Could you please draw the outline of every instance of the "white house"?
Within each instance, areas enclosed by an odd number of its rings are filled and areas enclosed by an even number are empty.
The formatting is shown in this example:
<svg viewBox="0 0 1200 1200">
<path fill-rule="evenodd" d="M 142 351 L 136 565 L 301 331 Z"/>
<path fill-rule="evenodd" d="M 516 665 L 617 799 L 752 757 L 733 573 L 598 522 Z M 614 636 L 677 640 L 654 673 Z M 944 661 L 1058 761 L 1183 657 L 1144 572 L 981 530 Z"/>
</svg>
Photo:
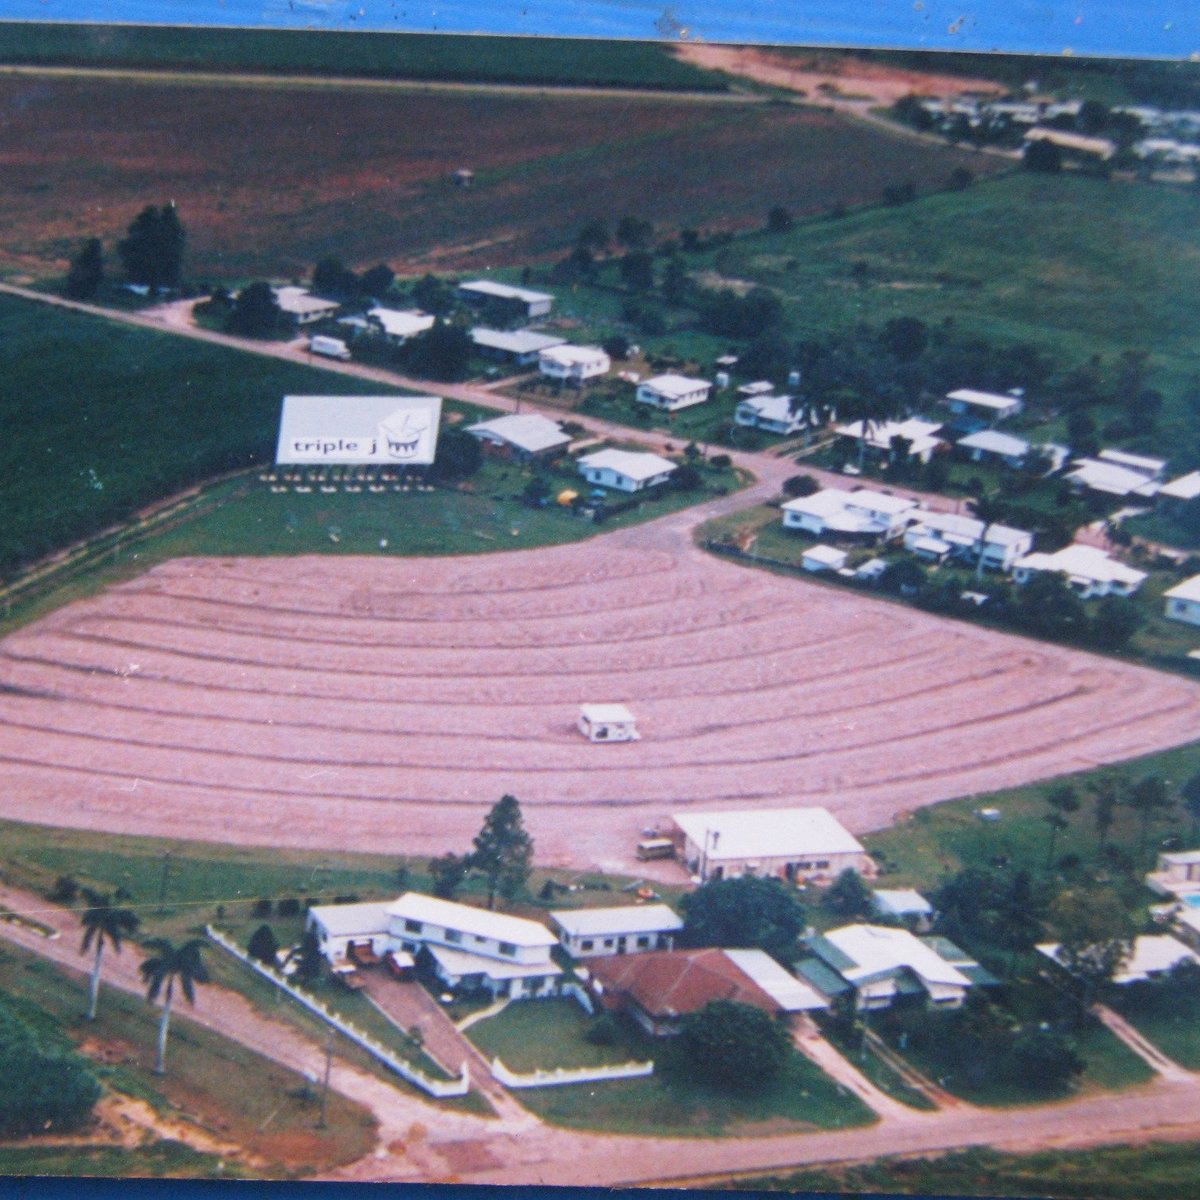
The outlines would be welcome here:
<svg viewBox="0 0 1200 1200">
<path fill-rule="evenodd" d="M 485 327 L 474 327 L 470 335 L 475 346 L 482 354 L 524 366 L 537 364 L 541 351 L 564 345 L 567 339 L 526 329 L 511 331 L 498 330 Z"/>
<path fill-rule="evenodd" d="M 605 704 L 581 704 L 578 722 L 578 729 L 592 742 L 623 742 L 640 740 L 634 715 L 625 705 L 609 703 Z"/>
<path fill-rule="evenodd" d="M 636 401 L 670 412 L 700 404 L 708 400 L 713 385 L 708 381 L 669 373 L 651 378 L 639 384 L 636 390 Z"/>
<path fill-rule="evenodd" d="M 1165 607 L 1165 617 L 1200 627 L 1200 575 L 1196 575 L 1169 589 L 1164 593 Z"/>
<path fill-rule="evenodd" d="M 759 429 L 776 435 L 789 436 L 806 429 L 808 423 L 808 409 L 802 404 L 796 404 L 794 396 L 769 393 L 749 396 L 739 402 L 735 409 L 734 422 L 740 426 Z"/>
<path fill-rule="evenodd" d="M 604 375 L 609 371 L 612 364 L 608 355 L 601 347 L 564 344 L 541 350 L 538 354 L 539 372 L 546 377 L 577 386 Z"/>
<path fill-rule="evenodd" d="M 605 449 L 582 457 L 578 461 L 580 471 L 587 482 L 602 487 L 633 493 L 665 483 L 676 468 L 676 464 L 658 455 L 647 452 L 634 452 L 615 449 Z"/>
<path fill-rule="evenodd" d="M 952 413 L 959 414 L 969 414 L 980 417 L 992 423 L 1008 419 L 1022 412 L 1024 407 L 1023 399 L 1020 394 L 997 394 L 965 388 L 948 393 L 947 402 Z"/>
<path fill-rule="evenodd" d="M 1172 480 L 1162 485 L 1158 494 L 1160 501 L 1168 502 L 1163 507 L 1180 506 L 1200 497 L 1200 471 L 1196 471 Z"/>
<path fill-rule="evenodd" d="M 674 936 L 684 927 L 681 918 L 665 904 L 641 905 L 553 911 L 548 914 L 558 929 L 560 943 L 572 957 L 582 958 L 673 949 Z"/>
<path fill-rule="evenodd" d="M 1063 575 L 1071 589 L 1084 599 L 1113 595 L 1127 597 L 1135 594 L 1147 577 L 1146 573 L 1134 569 L 1114 559 L 1101 549 L 1076 543 L 1053 553 L 1034 552 L 1017 560 L 1013 568 L 1013 577 L 1016 583 L 1025 584 L 1038 572 L 1053 572 Z"/>
<path fill-rule="evenodd" d="M 368 326 L 374 327 L 388 343 L 395 345 L 403 345 L 409 338 L 417 336 L 429 330 L 434 326 L 436 318 L 419 310 L 394 310 L 381 307 L 373 307 L 366 314 Z"/>
<path fill-rule="evenodd" d="M 979 463 L 997 462 L 1014 469 L 1020 468 L 1029 453 L 1031 446 L 1029 442 L 1021 438 L 995 430 L 988 429 L 960 438 L 956 446 L 964 452 L 970 461 Z"/>
<path fill-rule="evenodd" d="M 1117 968 L 1112 977 L 1112 982 L 1119 986 L 1148 981 L 1165 976 L 1176 966 L 1183 962 L 1200 964 L 1200 958 L 1191 949 L 1178 939 L 1170 935 L 1142 935 L 1135 938 L 1130 951 Z M 1064 966 L 1058 955 L 1060 947 L 1058 943 L 1037 944 L 1037 951 L 1060 967 Z"/>
<path fill-rule="evenodd" d="M 936 434 L 943 423 L 914 417 L 901 421 L 868 422 L 860 421 L 836 426 L 836 432 L 841 436 L 861 444 L 865 441 L 865 450 L 875 457 L 885 457 L 891 453 L 893 437 L 901 437 L 909 443 L 909 458 L 927 464 L 936 450 L 945 443 Z"/>
<path fill-rule="evenodd" d="M 486 990 L 496 997 L 523 998 L 556 994 L 562 972 L 549 955 L 557 940 L 545 926 L 530 920 L 500 914 L 410 891 L 389 904 L 317 906 L 309 911 L 308 926 L 316 932 L 325 956 L 333 964 L 348 956 L 351 942 L 357 945 L 369 940 L 375 953 L 428 951 L 437 975 L 444 985 L 469 991 Z"/>
<path fill-rule="evenodd" d="M 1087 159 L 1105 162 L 1112 158 L 1116 151 L 1116 143 L 1110 139 L 1085 135 L 1045 126 L 1037 126 L 1025 132 L 1024 139 L 1027 144 L 1042 141 L 1048 142 L 1072 155 Z"/>
<path fill-rule="evenodd" d="M 286 315 L 294 319 L 298 325 L 310 324 L 333 316 L 340 306 L 339 302 L 315 296 L 304 287 L 294 286 L 286 286 L 272 289 L 279 308 Z"/>
<path fill-rule="evenodd" d="M 946 557 L 962 559 L 974 566 L 982 553 L 984 569 L 1008 571 L 1017 560 L 1031 552 L 1033 544 L 1032 532 L 994 523 L 989 524 L 970 516 L 917 509 L 912 515 L 916 520 L 904 533 L 904 547 L 919 557 L 940 561 Z"/>
<path fill-rule="evenodd" d="M 830 882 L 849 867 L 865 877 L 874 877 L 875 865 L 858 840 L 824 807 L 797 807 L 780 809 L 675 814 L 676 841 L 682 843 L 681 857 L 691 872 L 703 881 L 751 875 L 779 877 L 789 882 Z"/>
<path fill-rule="evenodd" d="M 801 560 L 802 569 L 812 573 L 817 573 L 830 570 L 839 571 L 845 568 L 848 555 L 846 551 L 821 544 L 818 544 L 805 550 L 802 555 Z"/>
<path fill-rule="evenodd" d="M 556 421 L 536 413 L 506 415 L 468 426 L 466 431 L 479 440 L 487 451 L 495 455 L 520 462 L 551 458 L 569 446 L 570 438 Z"/>
<path fill-rule="evenodd" d="M 1147 885 L 1160 895 L 1178 895 L 1200 892 L 1200 850 L 1159 852 L 1155 870 L 1145 877 Z"/>
<path fill-rule="evenodd" d="M 487 280 L 474 280 L 458 284 L 457 292 L 463 299 L 471 303 L 482 304 L 491 301 L 499 301 L 523 312 L 526 320 L 548 315 L 553 307 L 554 295 Z"/>
<path fill-rule="evenodd" d="M 852 990 L 856 1009 L 870 1011 L 889 1007 L 899 996 L 916 992 L 923 993 L 929 1006 L 949 1009 L 961 1007 L 971 986 L 992 980 L 976 963 L 945 939 L 920 939 L 907 929 L 855 923 L 809 939 L 810 956 L 796 965 L 797 975 L 830 1000 Z"/>
<path fill-rule="evenodd" d="M 1166 461 L 1111 449 L 1102 449 L 1097 458 L 1081 458 L 1074 461 L 1074 469 L 1063 477 L 1075 487 L 1118 497 L 1154 498 L 1160 490 L 1166 467 Z"/>
<path fill-rule="evenodd" d="M 927 931 L 931 926 L 935 914 L 933 907 L 927 899 L 914 889 L 876 889 L 872 896 L 872 905 L 876 913 L 880 916 L 902 921 L 906 925 L 917 931 Z"/>
<path fill-rule="evenodd" d="M 797 497 L 781 505 L 784 528 L 798 530 L 820 537 L 831 535 L 838 537 L 889 541 L 901 536 L 908 522 L 918 511 L 914 500 L 868 489 L 861 489 L 852 492 L 829 487 L 806 497 Z"/>
</svg>

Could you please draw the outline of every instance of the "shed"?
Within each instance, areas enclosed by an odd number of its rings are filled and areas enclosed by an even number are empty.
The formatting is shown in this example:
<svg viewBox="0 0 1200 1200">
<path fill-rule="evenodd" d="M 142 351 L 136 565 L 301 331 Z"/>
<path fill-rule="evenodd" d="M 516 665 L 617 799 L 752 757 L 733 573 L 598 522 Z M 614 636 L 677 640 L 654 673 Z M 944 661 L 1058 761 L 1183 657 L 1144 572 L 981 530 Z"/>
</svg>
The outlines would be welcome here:
<svg viewBox="0 0 1200 1200">
<path fill-rule="evenodd" d="M 802 558 L 802 566 L 804 570 L 815 573 L 830 570 L 841 570 L 846 564 L 848 556 L 846 551 L 822 544 L 818 544 L 804 551 Z"/>
<path fill-rule="evenodd" d="M 633 714 L 622 704 L 582 704 L 577 727 L 591 742 L 620 742 L 640 740 Z"/>
</svg>

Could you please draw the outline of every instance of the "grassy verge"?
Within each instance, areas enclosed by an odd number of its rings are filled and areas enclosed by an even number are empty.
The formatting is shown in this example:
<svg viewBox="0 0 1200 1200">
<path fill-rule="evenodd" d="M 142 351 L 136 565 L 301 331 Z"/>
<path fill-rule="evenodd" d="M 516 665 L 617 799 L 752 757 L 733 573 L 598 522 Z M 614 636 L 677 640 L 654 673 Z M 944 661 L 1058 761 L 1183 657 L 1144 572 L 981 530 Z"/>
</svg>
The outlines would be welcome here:
<svg viewBox="0 0 1200 1200">
<path fill-rule="evenodd" d="M 1200 1145 L 1153 1143 L 1148 1145 L 1108 1147 L 1018 1155 L 1002 1153 L 988 1149 L 972 1149 L 935 1158 L 890 1158 L 862 1164 L 806 1170 L 782 1176 L 748 1179 L 728 1186 L 738 1189 L 798 1192 L 895 1193 L 936 1196 L 951 1195 L 1030 1197 L 1053 1196 L 1062 1200 L 1149 1200 L 1166 1195 L 1183 1195 L 1193 1191 L 1200 1168 Z"/>
<path fill-rule="evenodd" d="M 851 1044 L 841 1023 L 833 1021 L 822 1022 L 821 1031 L 823 1036 L 872 1083 L 887 1095 L 915 1109 L 926 1111 L 932 1111 L 936 1106 L 925 1094 L 907 1084 L 898 1072 L 880 1057 L 865 1040 L 860 1039 L 858 1046 Z"/>
<path fill-rule="evenodd" d="M 605 86 L 721 91 L 729 86 L 722 75 L 692 67 L 674 58 L 665 46 L 649 42 L 368 32 L 188 28 L 153 26 L 108 26 L 0 22 L 0 58 L 7 62 L 97 66 L 306 73 L 377 78 Z"/>
<path fill-rule="evenodd" d="M 239 1173 L 235 1167 L 230 1167 L 218 1155 L 204 1153 L 174 1140 L 162 1140 L 130 1149 L 119 1146 L 91 1145 L 60 1145 L 0 1147 L 0 1176 L 38 1176 L 108 1178 L 196 1178 L 211 1179 L 237 1177 Z"/>
<path fill-rule="evenodd" d="M 6 946 L 0 952 L 0 986 L 6 994 L 36 1007 L 82 1045 L 84 1052 L 114 1066 L 100 1071 L 111 1076 L 114 1088 L 147 1098 L 164 1117 L 185 1117 L 213 1137 L 242 1146 L 253 1159 L 266 1163 L 265 1174 L 291 1176 L 309 1175 L 351 1161 L 368 1152 L 373 1140 L 374 1120 L 364 1108 L 334 1092 L 329 1095 L 328 1129 L 316 1130 L 317 1099 L 299 1075 L 191 1022 L 181 1010 L 172 1021 L 166 1077 L 152 1074 L 158 1013 L 141 998 L 106 988 L 96 1023 L 83 1022 L 80 1015 L 86 1007 L 86 981 L 17 948 Z"/>
<path fill-rule="evenodd" d="M 1123 989 L 1112 989 L 1116 993 L 1108 1002 L 1167 1056 L 1188 1069 L 1200 1071 L 1200 997 L 1173 991 L 1168 1003 L 1156 1002 L 1152 993 L 1139 1003 Z"/>
<path fill-rule="evenodd" d="M 614 1133 L 664 1136 L 731 1137 L 862 1126 L 873 1122 L 873 1114 L 855 1097 L 845 1091 L 800 1054 L 794 1051 L 780 1077 L 751 1094 L 730 1093 L 707 1087 L 660 1067 L 654 1075 L 644 1078 L 576 1086 L 530 1089 L 520 1092 L 520 1101 L 546 1121 L 567 1127 Z"/>
</svg>

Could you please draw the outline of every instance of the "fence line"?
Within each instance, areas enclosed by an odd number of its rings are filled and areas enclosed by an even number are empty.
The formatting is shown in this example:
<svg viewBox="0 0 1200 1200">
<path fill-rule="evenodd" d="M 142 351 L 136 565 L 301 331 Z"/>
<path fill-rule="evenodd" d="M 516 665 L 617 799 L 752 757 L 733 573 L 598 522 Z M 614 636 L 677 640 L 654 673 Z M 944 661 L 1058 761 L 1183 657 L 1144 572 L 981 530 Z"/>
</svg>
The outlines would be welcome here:
<svg viewBox="0 0 1200 1200">
<path fill-rule="evenodd" d="M 609 1066 L 570 1068 L 540 1069 L 526 1073 L 515 1072 L 505 1066 L 499 1058 L 493 1058 L 490 1064 L 493 1076 L 500 1082 L 511 1089 L 547 1087 L 648 1076 L 655 1070 L 653 1061 L 627 1063 Z"/>
<path fill-rule="evenodd" d="M 440 1098 L 465 1095 L 469 1091 L 470 1083 L 468 1064 L 464 1061 L 458 1080 L 446 1081 L 432 1079 L 418 1068 L 402 1059 L 345 1018 L 334 1012 L 320 1000 L 293 984 L 275 969 L 252 958 L 228 937 L 210 925 L 206 927 L 206 933 L 212 941 L 344 1035 L 390 1069 L 427 1094 Z"/>
</svg>

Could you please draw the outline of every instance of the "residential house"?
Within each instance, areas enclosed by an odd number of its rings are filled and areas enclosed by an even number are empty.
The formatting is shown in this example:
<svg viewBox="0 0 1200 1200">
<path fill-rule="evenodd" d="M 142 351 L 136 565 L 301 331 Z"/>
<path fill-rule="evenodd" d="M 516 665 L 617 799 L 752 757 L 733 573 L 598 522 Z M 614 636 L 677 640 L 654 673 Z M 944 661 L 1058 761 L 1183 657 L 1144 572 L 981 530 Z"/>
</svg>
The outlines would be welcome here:
<svg viewBox="0 0 1200 1200">
<path fill-rule="evenodd" d="M 872 895 L 872 907 L 879 916 L 900 921 L 913 932 L 927 932 L 931 927 L 935 913 L 932 905 L 927 899 L 914 889 L 876 889 Z"/>
<path fill-rule="evenodd" d="M 634 452 L 615 449 L 605 449 L 581 457 L 578 461 L 579 468 L 586 481 L 594 485 L 634 493 L 665 483 L 676 469 L 675 463 L 658 455 L 647 452 Z"/>
<path fill-rule="evenodd" d="M 487 453 L 521 463 L 550 460 L 566 449 L 571 439 L 556 421 L 536 413 L 505 415 L 468 426 L 466 431 L 479 440 Z"/>
<path fill-rule="evenodd" d="M 673 949 L 674 937 L 683 927 L 682 919 L 664 903 L 626 906 L 553 911 L 548 914 L 558 929 L 560 945 L 575 959 L 639 953 Z"/>
<path fill-rule="evenodd" d="M 277 303 L 282 312 L 293 319 L 297 325 L 307 325 L 334 316 L 340 306 L 338 301 L 321 298 L 310 293 L 307 288 L 296 286 L 285 286 L 272 289 Z"/>
<path fill-rule="evenodd" d="M 481 327 L 472 328 L 470 335 L 474 344 L 481 354 L 521 366 L 537 365 L 541 351 L 564 345 L 567 339 L 527 329 L 507 331 Z"/>
<path fill-rule="evenodd" d="M 869 489 L 860 489 L 853 492 L 835 488 L 827 488 L 806 497 L 797 497 L 781 505 L 783 527 L 823 537 L 862 541 L 891 541 L 902 535 L 909 521 L 917 511 L 917 501 Z"/>
<path fill-rule="evenodd" d="M 779 809 L 684 813 L 674 814 L 675 840 L 682 847 L 679 855 L 693 875 L 703 881 L 752 875 L 781 878 L 791 883 L 828 883 L 849 868 L 868 878 L 875 875 L 875 865 L 859 841 L 824 807 L 796 807 Z"/>
<path fill-rule="evenodd" d="M 554 302 L 553 295 L 520 287 L 516 287 L 488 280 L 475 280 L 460 283 L 456 289 L 461 298 L 472 304 L 495 304 L 520 314 L 527 320 L 549 315 Z"/>
<path fill-rule="evenodd" d="M 1158 493 L 1158 501 L 1166 513 L 1176 512 L 1192 501 L 1200 497 L 1200 471 L 1195 471 L 1163 484 Z"/>
<path fill-rule="evenodd" d="M 703 403 L 709 399 L 712 385 L 709 381 L 669 373 L 656 376 L 639 384 L 636 390 L 636 400 L 668 412 L 672 412 Z"/>
<path fill-rule="evenodd" d="M 1154 891 L 1161 895 L 1178 896 L 1200 891 L 1200 850 L 1159 852 L 1155 870 L 1146 876 L 1146 884 Z"/>
<path fill-rule="evenodd" d="M 1200 626 L 1200 575 L 1195 575 L 1164 592 L 1165 608 L 1165 616 L 1170 619 L 1193 625 Z"/>
<path fill-rule="evenodd" d="M 1046 126 L 1036 126 L 1025 133 L 1024 138 L 1026 145 L 1043 141 L 1054 145 L 1076 162 L 1107 163 L 1116 152 L 1116 143 L 1110 139 L 1079 134 Z"/>
<path fill-rule="evenodd" d="M 366 319 L 369 332 L 373 331 L 384 340 L 393 346 L 402 346 L 411 338 L 426 332 L 433 328 L 436 318 L 419 310 L 394 310 L 381 307 L 373 307 L 366 312 Z"/>
<path fill-rule="evenodd" d="M 369 941 L 373 954 L 428 952 L 432 968 L 444 986 L 469 991 L 486 991 L 495 997 L 525 998 L 557 994 L 562 972 L 549 956 L 558 939 L 542 924 L 410 891 L 389 904 L 316 906 L 309 911 L 308 927 L 316 932 L 323 954 L 334 965 L 351 956 L 354 947 Z"/>
<path fill-rule="evenodd" d="M 1134 938 L 1131 949 L 1114 972 L 1111 982 L 1119 986 L 1145 982 L 1164 977 L 1176 966 L 1184 962 L 1200 965 L 1200 957 L 1180 940 L 1169 934 L 1141 935 Z M 1060 968 L 1068 970 L 1059 956 L 1059 943 L 1037 944 L 1037 952 Z"/>
<path fill-rule="evenodd" d="M 683 1016 L 697 1012 L 713 1001 L 727 1001 L 751 1005 L 781 1020 L 792 1013 L 826 1006 L 812 988 L 790 976 L 762 951 L 732 951 L 710 948 L 698 950 L 652 952 L 589 960 L 592 992 L 605 1010 L 626 1012 L 653 1036 L 672 1036 L 681 1032 Z"/>
<path fill-rule="evenodd" d="M 1032 445 L 1024 439 L 992 429 L 987 429 L 961 438 L 956 444 L 958 449 L 964 453 L 969 461 L 980 463 L 997 463 L 1017 470 L 1024 464 Z"/>
<path fill-rule="evenodd" d="M 590 380 L 604 376 L 611 368 L 611 361 L 607 353 L 598 346 L 578 346 L 565 343 L 538 351 L 538 371 L 548 378 L 579 387 Z"/>
<path fill-rule="evenodd" d="M 1001 395 L 968 388 L 964 388 L 948 393 L 946 400 L 951 412 L 961 415 L 969 414 L 981 418 L 991 424 L 1008 419 L 1021 413 L 1024 408 L 1023 393 L 1018 390 Z"/>
<path fill-rule="evenodd" d="M 1073 469 L 1063 477 L 1076 489 L 1092 491 L 1121 498 L 1130 496 L 1143 499 L 1153 499 L 1160 490 L 1166 467 L 1165 461 L 1112 449 L 1103 449 L 1096 458 L 1081 458 L 1073 461 Z"/>
<path fill-rule="evenodd" d="M 908 443 L 908 459 L 927 464 L 936 451 L 946 443 L 937 435 L 943 423 L 914 417 L 899 421 L 868 422 L 860 421 L 836 426 L 837 435 L 855 444 L 868 458 L 888 460 L 893 453 L 893 438 L 900 438 Z"/>
<path fill-rule="evenodd" d="M 939 561 L 949 557 L 959 559 L 975 566 L 982 555 L 984 569 L 1008 571 L 1017 560 L 1031 552 L 1033 544 L 1033 533 L 996 523 L 986 523 L 976 517 L 918 509 L 909 515 L 916 520 L 904 533 L 904 547 L 919 557 Z"/>
<path fill-rule="evenodd" d="M 831 1003 L 842 997 L 852 997 L 855 1009 L 870 1011 L 886 1008 L 902 998 L 911 997 L 935 1008 L 960 1008 L 972 986 L 995 984 L 996 980 L 958 947 L 944 939 L 924 939 L 903 928 L 854 923 L 808 939 L 808 956 L 796 964 L 797 975 Z"/>
<path fill-rule="evenodd" d="M 1053 553 L 1034 552 L 1018 559 L 1013 566 L 1013 578 L 1016 583 L 1025 584 L 1038 572 L 1060 573 L 1071 587 L 1083 600 L 1111 595 L 1125 597 L 1132 596 L 1147 578 L 1147 574 L 1127 566 L 1096 547 L 1075 543 Z"/>
<path fill-rule="evenodd" d="M 768 433 L 783 436 L 790 436 L 802 431 L 810 425 L 808 407 L 791 395 L 767 393 L 748 396 L 740 401 L 735 408 L 734 421 L 738 426 L 760 429 Z"/>
</svg>

